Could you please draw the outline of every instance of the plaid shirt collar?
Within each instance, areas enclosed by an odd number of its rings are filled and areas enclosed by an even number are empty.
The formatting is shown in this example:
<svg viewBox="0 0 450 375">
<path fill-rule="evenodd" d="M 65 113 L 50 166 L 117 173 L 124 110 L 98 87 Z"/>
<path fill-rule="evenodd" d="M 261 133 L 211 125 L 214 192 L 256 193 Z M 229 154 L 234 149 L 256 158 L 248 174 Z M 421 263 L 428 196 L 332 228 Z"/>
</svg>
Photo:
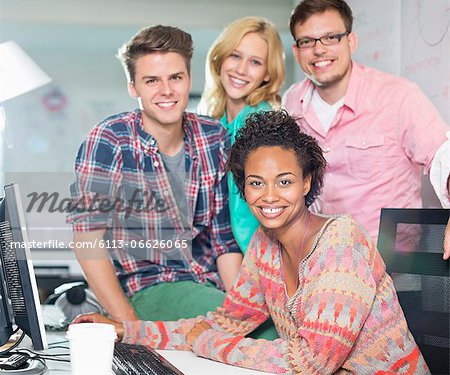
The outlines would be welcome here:
<svg viewBox="0 0 450 375">
<path fill-rule="evenodd" d="M 134 111 L 135 130 L 137 133 L 138 137 L 135 138 L 140 140 L 141 147 L 139 147 L 143 150 L 145 155 L 154 154 L 158 152 L 157 142 L 155 138 L 144 130 L 142 115 L 142 111 L 138 109 Z M 192 117 L 190 113 L 184 112 L 182 119 L 182 124 L 185 136 L 185 152 L 192 160 L 197 159 L 197 154 L 195 148 L 193 147 L 196 138 L 194 133 L 194 129 L 192 125 Z"/>
</svg>

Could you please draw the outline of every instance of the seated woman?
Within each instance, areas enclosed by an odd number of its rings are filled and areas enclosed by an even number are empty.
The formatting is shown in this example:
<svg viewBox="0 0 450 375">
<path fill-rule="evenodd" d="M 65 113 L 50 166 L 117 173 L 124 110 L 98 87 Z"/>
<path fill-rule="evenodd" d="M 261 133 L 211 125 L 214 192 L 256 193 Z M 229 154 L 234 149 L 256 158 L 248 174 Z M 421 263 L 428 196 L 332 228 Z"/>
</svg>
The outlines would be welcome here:
<svg viewBox="0 0 450 375">
<path fill-rule="evenodd" d="M 311 214 L 307 209 L 321 190 L 326 162 L 316 141 L 300 131 L 294 120 L 284 111 L 255 112 L 246 120 L 246 126 L 239 131 L 229 157 L 228 164 L 238 188 L 261 225 L 253 237 L 247 252 L 237 281 L 228 294 L 222 307 L 206 316 L 172 322 L 153 322 L 135 321 L 119 323 L 110 321 L 98 314 L 81 316 L 75 322 L 108 322 L 114 324 L 119 336 L 124 342 L 141 344 L 160 349 L 191 350 L 199 356 L 238 366 L 276 373 L 328 374 L 338 372 L 373 374 L 401 373 L 416 374 L 430 373 L 408 328 L 391 280 L 373 241 L 364 228 L 348 215 L 325 217 Z M 281 338 L 272 341 L 244 337 L 259 326 L 270 315 Z"/>
</svg>

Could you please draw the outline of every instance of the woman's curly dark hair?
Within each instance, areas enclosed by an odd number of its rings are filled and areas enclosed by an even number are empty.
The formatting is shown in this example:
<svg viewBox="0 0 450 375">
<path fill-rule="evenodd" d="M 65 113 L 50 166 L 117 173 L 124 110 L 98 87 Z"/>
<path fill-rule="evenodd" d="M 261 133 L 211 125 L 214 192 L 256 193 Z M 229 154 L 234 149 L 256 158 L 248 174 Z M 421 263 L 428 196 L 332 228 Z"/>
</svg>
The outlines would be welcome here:
<svg viewBox="0 0 450 375">
<path fill-rule="evenodd" d="M 261 147 L 280 147 L 287 150 L 294 150 L 299 164 L 302 169 L 304 177 L 311 175 L 311 189 L 305 197 L 305 203 L 308 208 L 319 194 L 323 185 L 323 179 L 324 173 L 327 163 L 323 155 L 322 150 L 314 138 L 302 132 L 292 117 L 284 110 L 272 110 L 270 111 L 260 111 L 252 114 L 246 119 L 245 126 L 238 131 L 235 141 L 231 148 L 227 163 L 227 168 L 232 174 L 241 196 L 245 199 L 244 193 L 245 183 L 245 174 L 244 167 L 249 154 L 253 151 Z"/>
</svg>

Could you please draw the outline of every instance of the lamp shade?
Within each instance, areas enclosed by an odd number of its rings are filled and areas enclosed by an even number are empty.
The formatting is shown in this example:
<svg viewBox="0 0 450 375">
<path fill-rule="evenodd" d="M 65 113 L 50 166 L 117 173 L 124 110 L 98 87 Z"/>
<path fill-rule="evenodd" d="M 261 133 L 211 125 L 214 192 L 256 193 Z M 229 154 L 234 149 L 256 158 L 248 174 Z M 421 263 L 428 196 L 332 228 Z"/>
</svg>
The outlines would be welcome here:
<svg viewBox="0 0 450 375">
<path fill-rule="evenodd" d="M 0 43 L 0 103 L 35 89 L 50 82 L 51 78 L 44 72 L 40 68 L 15 42 L 11 41 Z"/>
</svg>

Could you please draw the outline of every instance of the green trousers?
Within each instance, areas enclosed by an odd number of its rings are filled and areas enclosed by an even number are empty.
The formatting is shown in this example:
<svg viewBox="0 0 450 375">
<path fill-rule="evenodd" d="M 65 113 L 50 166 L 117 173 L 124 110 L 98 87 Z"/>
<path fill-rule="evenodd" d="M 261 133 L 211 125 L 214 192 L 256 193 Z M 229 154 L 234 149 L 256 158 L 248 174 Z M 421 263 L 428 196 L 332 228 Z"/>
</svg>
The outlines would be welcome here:
<svg viewBox="0 0 450 375">
<path fill-rule="evenodd" d="M 192 318 L 203 315 L 210 311 L 214 311 L 217 307 L 222 306 L 225 297 L 225 293 L 217 288 L 212 284 L 202 284 L 191 281 L 180 281 L 176 282 L 159 284 L 155 286 L 148 287 L 138 292 L 131 298 L 131 302 L 139 318 L 143 320 L 158 321 L 172 321 L 184 318 Z M 279 337 L 272 321 L 269 319 L 256 330 L 249 335 L 249 337 L 271 340 Z"/>
</svg>

